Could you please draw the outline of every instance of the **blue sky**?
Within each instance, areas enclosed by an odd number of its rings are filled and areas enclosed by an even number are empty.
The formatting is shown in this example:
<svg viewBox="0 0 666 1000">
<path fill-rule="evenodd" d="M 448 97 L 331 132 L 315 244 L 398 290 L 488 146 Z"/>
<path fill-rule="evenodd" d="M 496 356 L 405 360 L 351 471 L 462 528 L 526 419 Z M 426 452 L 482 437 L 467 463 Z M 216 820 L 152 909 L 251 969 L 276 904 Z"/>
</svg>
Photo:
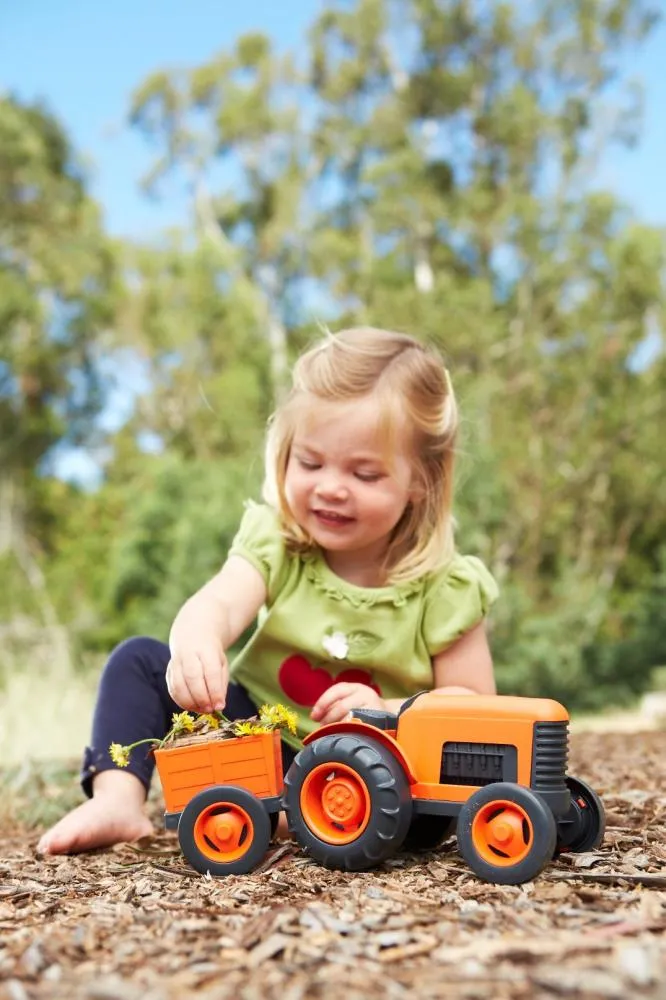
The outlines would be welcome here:
<svg viewBox="0 0 666 1000">
<path fill-rule="evenodd" d="M 152 153 L 138 134 L 131 133 L 125 124 L 131 91 L 156 69 L 196 66 L 234 43 L 239 34 L 257 29 L 270 34 L 281 48 L 294 48 L 303 42 L 307 28 L 323 5 L 317 0 L 97 0 L 0 0 L 0 91 L 12 90 L 24 98 L 43 98 L 66 126 L 76 147 L 91 163 L 92 192 L 103 206 L 108 227 L 113 233 L 142 237 L 182 217 L 183 203 L 155 203 L 139 192 L 138 181 L 151 165 Z"/>
<path fill-rule="evenodd" d="M 15 90 L 22 98 L 43 98 L 66 125 L 75 144 L 91 164 L 92 190 L 103 206 L 108 227 L 113 233 L 144 237 L 182 218 L 183 204 L 175 194 L 158 204 L 143 197 L 137 183 L 151 162 L 151 153 L 139 135 L 131 133 L 124 124 L 131 90 L 157 68 L 195 66 L 231 44 L 240 33 L 258 28 L 272 35 L 281 48 L 296 48 L 304 39 L 307 28 L 324 4 L 319 0 L 193 0 L 0 0 L 0 90 Z M 640 55 L 626 61 L 627 76 L 642 76 L 646 90 L 645 134 L 637 150 L 615 150 L 604 159 L 596 182 L 613 189 L 632 204 L 644 221 L 666 224 L 666 28 L 662 24 Z"/>
</svg>

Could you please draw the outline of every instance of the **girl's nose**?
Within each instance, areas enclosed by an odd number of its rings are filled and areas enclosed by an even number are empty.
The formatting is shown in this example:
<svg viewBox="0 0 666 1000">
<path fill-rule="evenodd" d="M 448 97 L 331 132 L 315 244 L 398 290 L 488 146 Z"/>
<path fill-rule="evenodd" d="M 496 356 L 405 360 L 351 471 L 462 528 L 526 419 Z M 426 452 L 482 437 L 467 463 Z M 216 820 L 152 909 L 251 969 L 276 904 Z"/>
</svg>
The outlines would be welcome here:
<svg viewBox="0 0 666 1000">
<path fill-rule="evenodd" d="M 343 480 L 336 476 L 326 475 L 317 482 L 316 491 L 319 496 L 323 498 L 339 500 L 346 498 L 348 492 Z"/>
</svg>

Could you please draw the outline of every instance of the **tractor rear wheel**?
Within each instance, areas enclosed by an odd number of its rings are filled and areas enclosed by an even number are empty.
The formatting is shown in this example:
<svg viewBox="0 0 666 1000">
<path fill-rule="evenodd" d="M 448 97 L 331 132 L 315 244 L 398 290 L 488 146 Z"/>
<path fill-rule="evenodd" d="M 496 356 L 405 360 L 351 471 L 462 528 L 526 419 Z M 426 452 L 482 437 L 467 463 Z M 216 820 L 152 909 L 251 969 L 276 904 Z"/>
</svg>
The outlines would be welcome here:
<svg viewBox="0 0 666 1000">
<path fill-rule="evenodd" d="M 506 782 L 498 782 L 486 786 L 473 793 L 463 806 L 458 818 L 457 835 L 459 850 L 473 871 L 487 882 L 510 885 L 520 884 L 534 878 L 552 858 L 557 838 L 557 829 L 553 814 L 540 797 L 524 786 Z"/>
<path fill-rule="evenodd" d="M 564 779 L 571 794 L 571 804 L 568 813 L 559 820 L 556 853 L 566 852 L 581 853 L 595 850 L 601 844 L 605 831 L 605 810 L 599 797 L 590 786 L 580 779 L 568 776 Z"/>
<path fill-rule="evenodd" d="M 327 867 L 335 869 L 360 870 L 372 868 L 396 853 L 404 842 L 412 817 L 412 804 L 408 780 L 402 768 L 390 750 L 371 738 L 350 733 L 319 737 L 297 755 L 286 776 L 284 801 L 290 831 L 310 856 Z"/>
</svg>

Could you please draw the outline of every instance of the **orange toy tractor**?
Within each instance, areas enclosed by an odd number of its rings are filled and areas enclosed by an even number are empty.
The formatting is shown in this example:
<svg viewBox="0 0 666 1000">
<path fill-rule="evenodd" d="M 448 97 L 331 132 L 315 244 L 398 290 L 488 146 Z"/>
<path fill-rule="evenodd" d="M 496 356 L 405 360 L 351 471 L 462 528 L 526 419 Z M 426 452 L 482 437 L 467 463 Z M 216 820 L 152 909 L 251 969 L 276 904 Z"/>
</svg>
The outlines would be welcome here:
<svg viewBox="0 0 666 1000">
<path fill-rule="evenodd" d="M 446 696 L 426 692 L 409 699 L 397 714 L 357 709 L 352 719 L 322 727 L 307 737 L 283 781 L 280 736 L 275 732 L 159 749 L 154 753 L 165 796 L 165 827 L 177 830 L 183 854 L 197 871 L 217 876 L 250 872 L 264 857 L 281 808 L 286 811 L 291 832 L 309 856 L 331 869 L 364 870 L 376 866 L 400 850 L 431 849 L 455 832 L 460 853 L 479 877 L 499 884 L 519 884 L 534 878 L 558 851 L 591 851 L 602 842 L 605 812 L 597 794 L 582 781 L 567 775 L 568 712 L 552 700 L 510 697 Z"/>
</svg>

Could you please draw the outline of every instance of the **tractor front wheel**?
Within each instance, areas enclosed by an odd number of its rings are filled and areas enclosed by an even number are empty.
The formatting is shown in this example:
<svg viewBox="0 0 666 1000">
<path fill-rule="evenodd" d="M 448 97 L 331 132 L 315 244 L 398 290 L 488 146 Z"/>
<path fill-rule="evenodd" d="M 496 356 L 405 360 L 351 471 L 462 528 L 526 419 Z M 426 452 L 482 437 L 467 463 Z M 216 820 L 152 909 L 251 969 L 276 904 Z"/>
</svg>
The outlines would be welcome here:
<svg viewBox="0 0 666 1000">
<path fill-rule="evenodd" d="M 516 784 L 499 782 L 488 785 L 473 793 L 463 806 L 458 818 L 457 829 L 458 846 L 461 854 L 475 873 L 486 881 L 509 885 L 521 884 L 534 878 L 552 858 L 557 838 L 556 824 L 552 813 L 540 797 L 527 788 Z"/>
<path fill-rule="evenodd" d="M 346 733 L 322 737 L 309 744 L 297 755 L 286 776 L 284 801 L 290 831 L 310 856 L 327 867 L 335 869 L 360 870 L 372 868 L 396 853 L 404 842 L 412 817 L 412 804 L 408 780 L 401 766 L 389 749 L 369 737 Z"/>
</svg>

